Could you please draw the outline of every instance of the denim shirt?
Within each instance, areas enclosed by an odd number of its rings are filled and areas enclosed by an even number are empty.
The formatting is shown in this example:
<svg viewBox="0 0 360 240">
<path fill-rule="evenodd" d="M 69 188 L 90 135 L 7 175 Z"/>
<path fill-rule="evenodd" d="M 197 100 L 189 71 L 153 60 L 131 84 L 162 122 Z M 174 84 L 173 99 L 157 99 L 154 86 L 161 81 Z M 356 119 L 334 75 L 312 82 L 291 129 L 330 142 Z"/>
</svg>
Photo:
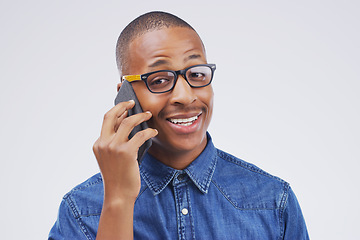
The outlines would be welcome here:
<svg viewBox="0 0 360 240">
<path fill-rule="evenodd" d="M 141 182 L 141 189 L 136 201 L 134 209 L 134 239 L 238 239 L 255 240 L 277 239 L 300 240 L 309 239 L 304 219 L 299 205 L 295 196 L 288 183 L 267 173 L 255 166 L 215 148 L 208 134 L 208 144 L 200 156 L 196 159 L 184 170 L 176 170 L 161 163 L 147 153 L 140 166 Z M 95 239 L 103 202 L 103 184 L 101 175 L 97 174 L 75 188 L 64 196 L 60 206 L 58 218 L 49 235 L 49 239 Z"/>
</svg>

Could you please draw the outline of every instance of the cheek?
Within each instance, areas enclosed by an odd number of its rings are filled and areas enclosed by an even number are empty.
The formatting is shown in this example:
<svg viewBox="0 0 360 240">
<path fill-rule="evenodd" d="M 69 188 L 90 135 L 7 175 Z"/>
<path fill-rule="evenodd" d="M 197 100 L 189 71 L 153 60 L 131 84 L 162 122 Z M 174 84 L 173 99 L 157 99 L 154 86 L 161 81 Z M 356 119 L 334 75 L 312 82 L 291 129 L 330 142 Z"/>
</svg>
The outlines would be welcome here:
<svg viewBox="0 0 360 240">
<path fill-rule="evenodd" d="M 213 109 L 214 95 L 213 89 L 212 89 L 211 85 L 205 90 L 207 91 L 203 91 L 199 92 L 198 97 L 201 102 L 207 106 L 208 110 L 208 115 L 211 117 Z"/>
<path fill-rule="evenodd" d="M 164 101 L 161 97 L 160 95 L 157 95 L 150 92 L 147 88 L 144 82 L 134 82 L 133 85 L 132 85 L 138 99 L 143 110 L 144 111 L 150 111 L 155 117 L 163 107 L 163 103 Z"/>
<path fill-rule="evenodd" d="M 143 111 L 149 111 L 154 115 L 152 116 L 157 116 L 158 114 L 161 110 L 163 106 L 162 105 L 159 100 L 151 96 L 148 96 L 146 99 L 141 102 L 140 103 L 143 109 Z"/>
<path fill-rule="evenodd" d="M 201 99 L 204 104 L 205 104 L 207 108 L 207 112 L 206 117 L 204 124 L 206 124 L 203 126 L 207 129 L 210 124 L 212 118 L 213 110 L 214 94 L 211 88 L 211 91 L 207 91 L 206 94 L 201 95 Z M 200 95 L 199 98 L 200 100 Z"/>
<path fill-rule="evenodd" d="M 146 101 L 146 99 L 150 98 L 149 93 L 150 93 L 146 87 L 146 85 L 142 82 L 134 82 L 133 81 L 132 86 L 137 97 L 144 112 L 145 111 L 150 111 L 150 109 L 148 109 L 148 105 L 149 107 L 148 101 Z"/>
</svg>

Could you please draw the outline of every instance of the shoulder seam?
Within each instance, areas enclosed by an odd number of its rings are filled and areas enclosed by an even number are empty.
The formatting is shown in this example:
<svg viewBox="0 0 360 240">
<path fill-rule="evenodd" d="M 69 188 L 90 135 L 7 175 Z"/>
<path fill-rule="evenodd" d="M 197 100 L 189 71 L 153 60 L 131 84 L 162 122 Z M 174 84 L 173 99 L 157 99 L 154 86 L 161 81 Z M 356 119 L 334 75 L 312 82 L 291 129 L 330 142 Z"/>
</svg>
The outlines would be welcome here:
<svg viewBox="0 0 360 240">
<path fill-rule="evenodd" d="M 88 180 L 76 186 L 67 193 L 64 195 L 63 199 L 66 199 L 74 192 L 82 190 L 91 186 L 99 184 L 103 182 L 101 175 L 99 173 L 99 175 L 96 179 L 95 181 L 90 182 L 86 183 Z M 82 184 L 87 183 L 84 185 Z"/>
<path fill-rule="evenodd" d="M 284 217 L 284 213 L 287 203 L 289 192 L 290 186 L 288 183 L 284 185 L 284 190 L 283 195 L 280 202 L 279 217 L 280 234 L 281 238 L 282 239 L 284 235 Z"/>
<path fill-rule="evenodd" d="M 258 167 L 243 160 L 235 157 L 230 154 L 227 153 L 222 151 L 222 150 L 217 149 L 217 155 L 222 159 L 229 162 L 237 165 L 249 171 L 263 175 L 274 179 L 282 183 L 286 183 L 287 185 L 287 182 L 280 178 L 270 174 L 266 172 Z"/>
<path fill-rule="evenodd" d="M 76 187 L 71 191 L 76 191 L 81 190 L 85 188 L 89 187 L 93 185 L 96 185 L 103 182 L 102 179 L 101 175 L 99 175 L 96 179 L 95 181 L 87 183 L 88 184 L 82 185 L 80 183 L 80 185 Z"/>
<path fill-rule="evenodd" d="M 91 235 L 90 235 L 88 230 L 83 222 L 79 213 L 76 207 L 76 205 L 72 199 L 71 196 L 67 196 L 66 199 L 64 196 L 64 201 L 65 199 L 72 212 L 76 221 L 79 225 L 80 228 L 82 232 L 88 240 L 92 240 L 92 239 Z"/>
</svg>

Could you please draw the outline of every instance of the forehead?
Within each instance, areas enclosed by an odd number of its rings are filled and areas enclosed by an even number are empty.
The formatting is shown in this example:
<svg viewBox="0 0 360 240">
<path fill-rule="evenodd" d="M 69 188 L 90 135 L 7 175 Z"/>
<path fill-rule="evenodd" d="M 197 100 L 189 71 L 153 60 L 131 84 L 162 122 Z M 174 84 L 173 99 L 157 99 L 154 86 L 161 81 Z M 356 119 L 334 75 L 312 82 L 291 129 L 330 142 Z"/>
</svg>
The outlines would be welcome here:
<svg viewBox="0 0 360 240">
<path fill-rule="evenodd" d="M 128 59 L 128 67 L 131 74 L 139 73 L 150 70 L 155 70 L 151 68 L 154 68 L 167 66 L 170 67 L 183 67 L 179 65 L 188 63 L 192 61 L 197 60 L 202 63 L 206 62 L 205 50 L 201 40 L 195 31 L 189 28 L 181 27 L 173 27 L 171 28 L 164 28 L 148 32 L 136 38 L 129 44 Z"/>
</svg>

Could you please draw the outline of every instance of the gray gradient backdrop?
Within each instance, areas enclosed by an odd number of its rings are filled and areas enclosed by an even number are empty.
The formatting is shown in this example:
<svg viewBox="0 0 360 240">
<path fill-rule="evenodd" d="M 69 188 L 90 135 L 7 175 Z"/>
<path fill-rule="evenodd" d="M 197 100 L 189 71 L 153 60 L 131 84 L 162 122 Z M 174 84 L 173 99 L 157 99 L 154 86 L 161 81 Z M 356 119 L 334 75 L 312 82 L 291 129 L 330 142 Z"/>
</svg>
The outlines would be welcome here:
<svg viewBox="0 0 360 240">
<path fill-rule="evenodd" d="M 214 84 L 216 105 L 210 130 L 216 146 L 258 166 L 269 172 L 290 182 L 301 204 L 312 239 L 359 239 L 359 163 L 360 157 L 359 148 L 360 32 L 359 1 L 227 1 L 112 1 L 76 0 L 50 1 L 0 0 L 0 76 L 1 122 L 0 126 L 1 168 L 0 180 L 1 188 L 1 239 L 45 239 L 56 218 L 59 203 L 66 192 L 98 171 L 98 167 L 92 152 L 92 145 L 99 135 L 104 113 L 112 107 L 119 78 L 115 64 L 114 49 L 118 34 L 127 23 L 142 13 L 152 10 L 169 11 L 185 19 L 197 29 L 207 48 L 209 62 L 218 64 Z"/>
</svg>

